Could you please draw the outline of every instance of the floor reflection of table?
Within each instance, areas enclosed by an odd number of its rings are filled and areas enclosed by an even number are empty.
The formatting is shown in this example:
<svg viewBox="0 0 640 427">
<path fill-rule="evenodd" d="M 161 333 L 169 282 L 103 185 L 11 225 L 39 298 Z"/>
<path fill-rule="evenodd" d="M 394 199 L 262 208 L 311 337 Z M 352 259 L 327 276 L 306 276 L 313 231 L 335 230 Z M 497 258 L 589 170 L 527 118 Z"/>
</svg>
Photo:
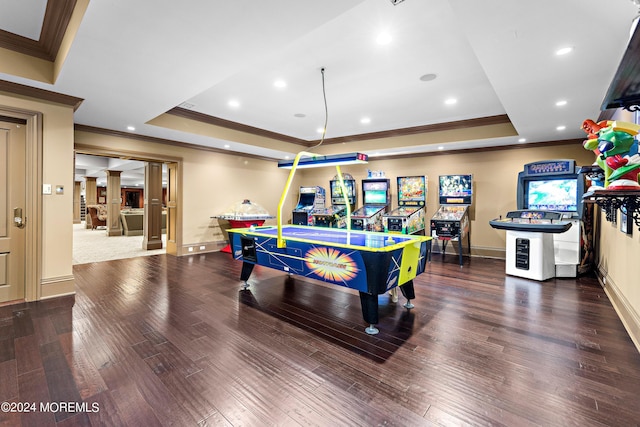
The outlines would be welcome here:
<svg viewBox="0 0 640 427">
<path fill-rule="evenodd" d="M 398 286 L 408 301 L 405 308 L 413 308 L 410 300 L 414 298 L 413 279 L 424 271 L 432 237 L 357 231 L 342 229 L 287 225 L 282 227 L 282 235 L 286 244 L 283 249 L 277 246 L 278 228 L 274 226 L 254 227 L 228 230 L 234 258 L 243 261 L 241 280 L 247 282 L 255 264 L 314 279 L 358 290 L 360 295 L 363 317 L 370 326 L 365 331 L 371 335 L 378 332 L 374 325 L 378 323 L 378 296 Z"/>
</svg>

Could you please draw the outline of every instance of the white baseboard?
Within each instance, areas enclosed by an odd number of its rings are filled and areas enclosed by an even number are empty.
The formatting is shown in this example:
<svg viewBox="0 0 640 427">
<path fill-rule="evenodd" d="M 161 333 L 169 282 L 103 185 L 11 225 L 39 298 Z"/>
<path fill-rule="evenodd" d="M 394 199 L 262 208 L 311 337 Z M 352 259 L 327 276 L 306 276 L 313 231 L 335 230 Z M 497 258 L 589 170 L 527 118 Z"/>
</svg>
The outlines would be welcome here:
<svg viewBox="0 0 640 427">
<path fill-rule="evenodd" d="M 596 275 L 600 283 L 627 331 L 637 350 L 640 352 L 640 316 L 626 298 L 612 279 L 599 266 L 596 269 Z"/>
</svg>

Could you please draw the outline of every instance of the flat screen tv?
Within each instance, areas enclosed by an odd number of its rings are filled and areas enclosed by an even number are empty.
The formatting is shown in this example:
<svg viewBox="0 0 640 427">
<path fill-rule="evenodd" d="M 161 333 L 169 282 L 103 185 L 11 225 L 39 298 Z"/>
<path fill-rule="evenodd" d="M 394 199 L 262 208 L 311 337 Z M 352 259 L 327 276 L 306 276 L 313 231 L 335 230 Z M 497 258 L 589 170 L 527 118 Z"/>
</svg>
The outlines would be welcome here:
<svg viewBox="0 0 640 427">
<path fill-rule="evenodd" d="M 472 184 L 472 175 L 468 174 L 462 175 L 443 175 L 439 176 L 439 200 L 440 204 L 471 204 L 473 191 Z"/>
<path fill-rule="evenodd" d="M 525 209 L 536 210 L 546 210 L 562 212 L 577 212 L 579 207 L 579 187 L 577 178 L 564 178 L 560 179 L 550 179 L 526 180 L 525 199 Z"/>
</svg>

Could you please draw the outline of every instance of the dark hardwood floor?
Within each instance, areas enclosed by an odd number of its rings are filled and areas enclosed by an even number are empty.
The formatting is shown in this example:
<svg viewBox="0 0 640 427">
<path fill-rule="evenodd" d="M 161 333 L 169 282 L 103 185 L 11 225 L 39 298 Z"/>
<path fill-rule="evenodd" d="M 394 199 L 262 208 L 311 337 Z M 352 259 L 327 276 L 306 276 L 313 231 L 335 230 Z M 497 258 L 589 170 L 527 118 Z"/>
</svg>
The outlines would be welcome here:
<svg viewBox="0 0 640 427">
<path fill-rule="evenodd" d="M 240 291 L 240 264 L 222 252 L 178 258 L 162 255 L 74 266 L 77 295 L 39 302 L 0 307 L 0 402 L 4 402 L 0 424 L 12 426 L 104 426 L 202 425 L 225 426 L 419 426 L 423 425 L 560 426 L 635 426 L 640 422 L 640 356 L 599 284 L 593 276 L 537 282 L 505 276 L 503 261 L 473 258 L 460 269 L 456 255 L 435 255 L 425 274 L 416 279 L 415 309 L 408 311 L 385 295 L 380 297 L 380 335 L 367 336 L 357 293 L 256 266 L 249 291 Z"/>
</svg>

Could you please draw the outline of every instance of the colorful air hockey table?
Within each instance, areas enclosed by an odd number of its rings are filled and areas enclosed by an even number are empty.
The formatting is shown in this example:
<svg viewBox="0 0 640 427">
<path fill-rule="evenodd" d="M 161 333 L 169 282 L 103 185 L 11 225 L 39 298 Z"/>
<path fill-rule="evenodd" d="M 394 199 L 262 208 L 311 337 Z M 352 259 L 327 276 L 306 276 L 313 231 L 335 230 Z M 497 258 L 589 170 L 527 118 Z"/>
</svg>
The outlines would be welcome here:
<svg viewBox="0 0 640 427">
<path fill-rule="evenodd" d="M 228 230 L 233 257 L 243 262 L 241 278 L 246 283 L 255 265 L 259 265 L 357 290 L 360 296 L 363 318 L 370 325 L 364 330 L 371 335 L 377 333 L 375 326 L 378 322 L 378 296 L 398 287 L 407 299 L 406 308 L 413 308 L 411 301 L 415 297 L 413 279 L 424 271 L 432 237 L 394 234 L 292 225 L 254 227 Z"/>
</svg>

